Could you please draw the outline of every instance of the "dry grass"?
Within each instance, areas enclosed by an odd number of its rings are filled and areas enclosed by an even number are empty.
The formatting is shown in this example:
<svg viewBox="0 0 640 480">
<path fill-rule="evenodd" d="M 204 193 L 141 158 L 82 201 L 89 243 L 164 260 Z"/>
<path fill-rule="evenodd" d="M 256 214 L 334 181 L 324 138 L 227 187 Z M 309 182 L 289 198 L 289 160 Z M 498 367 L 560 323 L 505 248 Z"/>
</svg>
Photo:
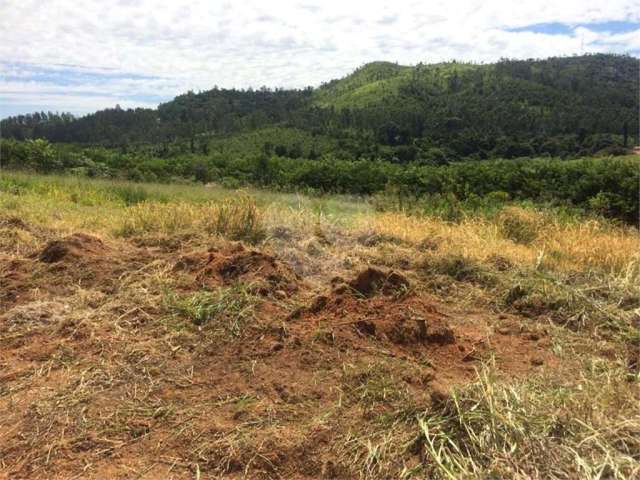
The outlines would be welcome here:
<svg viewBox="0 0 640 480">
<path fill-rule="evenodd" d="M 637 230 L 609 225 L 596 220 L 577 223 L 564 223 L 542 218 L 542 214 L 511 207 L 495 221 L 479 218 L 468 218 L 458 223 L 446 222 L 438 219 L 410 216 L 394 213 L 386 213 L 361 219 L 361 228 L 396 237 L 420 247 L 425 244 L 433 244 L 437 251 L 445 255 L 458 254 L 480 261 L 485 261 L 493 257 L 504 257 L 514 264 L 525 267 L 541 267 L 564 272 L 595 270 L 606 274 L 632 276 L 631 280 L 640 279 L 638 267 L 640 260 L 640 237 Z"/>
<path fill-rule="evenodd" d="M 419 444 L 430 461 L 425 473 L 431 478 L 483 478 L 487 476 L 502 478 L 602 478 L 620 479 L 635 478 L 640 474 L 640 406 L 637 390 L 629 383 L 624 370 L 599 361 L 593 361 L 574 382 L 550 383 L 541 379 L 528 380 L 511 384 L 498 381 L 488 369 L 481 371 L 478 382 L 459 390 L 436 412 L 427 412 L 416 419 L 420 430 Z"/>
<path fill-rule="evenodd" d="M 511 207 L 494 218 L 465 218 L 456 224 L 433 218 L 374 212 L 366 203 L 337 198 L 319 199 L 263 192 L 240 193 L 191 187 L 144 187 L 147 193 L 126 189 L 111 192 L 109 184 L 35 179 L 18 193 L 0 192 L 0 274 L 13 261 L 29 258 L 51 239 L 84 230 L 101 236 L 117 253 L 143 244 L 152 253 L 134 269 L 118 271 L 113 288 L 73 283 L 58 296 L 36 289 L 31 298 L 0 313 L 0 368 L 0 478 L 199 478 L 559 478 L 635 478 L 640 476 L 640 377 L 638 353 L 640 313 L 640 237 L 637 231 L 597 221 L 562 221 L 548 212 Z M 428 380 L 435 372 L 429 360 L 408 348 L 401 355 L 389 353 L 373 340 L 367 349 L 351 351 L 336 327 L 316 324 L 306 344 L 294 336 L 288 314 L 316 294 L 325 293 L 332 276 L 350 277 L 367 264 L 399 270 L 410 279 L 417 293 L 460 308 L 462 319 L 472 325 L 478 311 L 496 331 L 510 321 L 522 333 L 544 332 L 559 363 L 530 376 L 502 375 L 490 357 L 470 384 L 458 385 L 450 395 Z M 296 298 L 256 296 L 250 285 L 222 285 L 205 289 L 174 267 L 177 258 L 230 240 L 241 240 L 278 257 L 301 275 L 301 291 Z"/>
<path fill-rule="evenodd" d="M 148 202 L 140 203 L 128 208 L 123 217 L 121 225 L 115 229 L 115 235 L 126 237 L 155 233 L 159 233 L 171 235 L 179 233 L 194 232 L 203 232 L 236 240 L 242 240 L 255 244 L 264 238 L 265 232 L 263 224 L 262 213 L 257 207 L 254 199 L 245 195 L 234 198 L 226 199 L 220 202 L 199 205 L 183 202 L 163 204 Z"/>
</svg>

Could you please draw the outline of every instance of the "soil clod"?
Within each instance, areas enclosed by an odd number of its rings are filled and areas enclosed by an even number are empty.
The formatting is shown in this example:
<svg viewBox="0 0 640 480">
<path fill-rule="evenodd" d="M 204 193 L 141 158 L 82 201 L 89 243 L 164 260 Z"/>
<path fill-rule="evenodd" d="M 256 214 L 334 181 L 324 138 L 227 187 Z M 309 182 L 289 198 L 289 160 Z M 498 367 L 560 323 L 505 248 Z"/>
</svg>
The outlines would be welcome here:
<svg viewBox="0 0 640 480">
<path fill-rule="evenodd" d="M 402 275 L 394 271 L 386 272 L 373 267 L 369 267 L 358 274 L 356 278 L 349 283 L 350 287 L 357 292 L 365 296 L 370 296 L 380 291 L 386 294 L 393 294 L 403 289 L 407 290 L 410 285 L 408 280 Z"/>
<path fill-rule="evenodd" d="M 262 295 L 272 294 L 279 299 L 283 299 L 288 295 L 297 290 L 299 277 L 294 271 L 281 261 L 270 255 L 254 250 L 248 250 L 241 244 L 233 244 L 222 249 L 213 248 L 206 252 L 197 252 L 183 256 L 174 264 L 174 269 L 184 271 L 196 273 L 196 279 L 199 284 L 210 286 L 215 286 L 219 284 L 231 284 L 240 282 L 253 286 L 255 291 Z"/>
</svg>

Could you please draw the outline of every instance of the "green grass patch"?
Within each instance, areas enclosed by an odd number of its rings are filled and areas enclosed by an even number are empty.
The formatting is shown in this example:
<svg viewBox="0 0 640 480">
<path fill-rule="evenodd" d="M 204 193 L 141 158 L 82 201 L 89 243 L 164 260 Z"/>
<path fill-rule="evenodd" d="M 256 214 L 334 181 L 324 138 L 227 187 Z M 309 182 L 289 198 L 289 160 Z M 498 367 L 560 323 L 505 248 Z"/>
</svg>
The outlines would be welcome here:
<svg viewBox="0 0 640 480">
<path fill-rule="evenodd" d="M 242 284 L 237 284 L 229 287 L 223 287 L 214 291 L 203 290 L 191 294 L 180 295 L 170 291 L 164 293 L 163 303 L 165 308 L 173 320 L 177 320 L 179 325 L 185 321 L 191 324 L 230 338 L 237 338 L 243 335 L 247 323 L 253 316 L 257 301 L 256 297 L 251 292 L 249 286 Z"/>
</svg>

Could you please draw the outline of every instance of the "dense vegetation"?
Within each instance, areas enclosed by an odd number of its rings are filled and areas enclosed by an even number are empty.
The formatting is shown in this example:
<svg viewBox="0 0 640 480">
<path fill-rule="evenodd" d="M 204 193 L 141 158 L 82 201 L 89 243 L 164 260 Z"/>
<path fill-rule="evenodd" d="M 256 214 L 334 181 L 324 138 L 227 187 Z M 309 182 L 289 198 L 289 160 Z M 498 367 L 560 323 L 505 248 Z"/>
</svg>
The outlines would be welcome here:
<svg viewBox="0 0 640 480">
<path fill-rule="evenodd" d="M 78 118 L 68 114 L 40 113 L 9 118 L 0 122 L 5 139 L 0 142 L 0 159 L 5 167 L 140 181 L 176 181 L 182 179 L 219 183 L 231 187 L 251 185 L 280 189 L 367 195 L 381 193 L 405 206 L 408 199 L 436 198 L 454 218 L 457 202 L 475 203 L 482 197 L 551 202 L 635 223 L 638 218 L 638 163 L 632 159 L 611 160 L 612 155 L 628 153 L 638 129 L 638 58 L 612 55 L 588 55 L 577 57 L 514 61 L 506 60 L 488 65 L 449 63 L 409 67 L 383 62 L 369 63 L 343 79 L 332 81 L 314 90 L 213 90 L 182 95 L 156 109 L 123 110 L 117 107 Z M 576 159 L 597 154 L 601 159 Z"/>
<path fill-rule="evenodd" d="M 178 143 L 192 152 L 207 153 L 239 135 L 253 135 L 266 153 L 289 158 L 314 158 L 328 153 L 342 159 L 381 158 L 389 161 L 440 164 L 464 158 L 543 156 L 581 156 L 599 152 L 620 153 L 633 142 L 632 135 L 638 132 L 638 58 L 599 54 L 541 60 L 507 60 L 485 65 L 452 63 L 421 65 L 410 67 L 384 62 L 367 64 L 345 78 L 332 81 L 316 89 L 292 90 L 235 90 L 215 89 L 199 93 L 190 92 L 154 109 L 124 110 L 116 107 L 79 118 L 67 114 L 39 113 L 8 118 L 1 122 L 3 136 L 18 139 L 45 138 L 52 142 L 88 143 L 121 148 L 135 144 L 155 144 L 157 156 L 170 156 Z M 274 129 L 286 133 L 275 140 L 270 134 Z M 255 142 L 250 142 L 244 153 L 255 153 Z"/>
<path fill-rule="evenodd" d="M 638 191 L 640 162 L 634 157 L 609 157 L 568 160 L 532 158 L 456 162 L 445 166 L 425 165 L 414 163 L 406 165 L 378 160 L 347 160 L 328 155 L 315 159 L 295 159 L 264 154 L 240 156 L 215 153 L 203 154 L 177 153 L 168 158 L 160 158 L 143 151 L 125 151 L 96 147 L 49 143 L 44 139 L 22 142 L 7 140 L 0 141 L 0 154 L 5 161 L 4 167 L 49 172 L 68 172 L 86 176 L 111 178 L 122 177 L 137 181 L 179 181 L 189 178 L 203 183 L 214 182 L 233 188 L 248 185 L 263 186 L 278 190 L 302 190 L 321 193 L 346 193 L 362 195 L 381 194 L 399 206 L 416 205 L 415 199 L 424 199 L 419 205 L 442 204 L 453 220 L 460 202 L 473 204 L 487 201 L 530 200 L 572 207 L 632 223 L 636 222 L 639 214 Z"/>
</svg>

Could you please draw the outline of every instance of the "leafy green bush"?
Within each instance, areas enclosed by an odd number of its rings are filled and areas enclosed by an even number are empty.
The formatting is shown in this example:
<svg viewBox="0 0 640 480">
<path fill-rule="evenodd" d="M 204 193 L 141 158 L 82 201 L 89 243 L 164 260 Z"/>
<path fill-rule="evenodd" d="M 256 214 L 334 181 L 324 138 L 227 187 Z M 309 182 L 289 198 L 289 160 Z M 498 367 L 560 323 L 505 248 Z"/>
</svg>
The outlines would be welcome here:
<svg viewBox="0 0 640 480">
<path fill-rule="evenodd" d="M 124 152 L 110 149 L 69 145 L 52 145 L 38 141 L 29 143 L 2 139 L 0 146 L 5 161 L 13 168 L 34 168 L 46 171 L 61 168 L 53 159 L 62 158 L 69 172 L 82 173 L 85 166 L 87 175 L 111 176 L 115 173 L 135 181 L 174 181 L 176 177 L 193 179 L 196 174 L 200 181 L 221 179 L 223 186 L 234 189 L 251 184 L 274 189 L 367 195 L 379 194 L 374 202 L 377 208 L 422 211 L 453 221 L 459 220 L 464 210 L 495 212 L 508 200 L 542 202 L 581 210 L 635 224 L 639 217 L 639 202 L 637 192 L 640 174 L 639 159 L 635 156 L 612 158 L 587 158 L 575 160 L 564 160 L 548 158 L 524 158 L 513 160 L 491 160 L 456 162 L 445 165 L 424 164 L 424 160 L 403 164 L 379 160 L 350 160 L 327 154 L 315 159 L 279 157 L 265 154 L 230 157 L 219 152 L 207 156 L 177 153 L 169 158 L 153 157 L 158 153 L 153 148 L 141 146 Z M 120 192 L 120 197 L 129 205 L 144 200 L 142 192 Z M 381 148 L 375 155 L 379 158 L 386 153 Z"/>
</svg>

